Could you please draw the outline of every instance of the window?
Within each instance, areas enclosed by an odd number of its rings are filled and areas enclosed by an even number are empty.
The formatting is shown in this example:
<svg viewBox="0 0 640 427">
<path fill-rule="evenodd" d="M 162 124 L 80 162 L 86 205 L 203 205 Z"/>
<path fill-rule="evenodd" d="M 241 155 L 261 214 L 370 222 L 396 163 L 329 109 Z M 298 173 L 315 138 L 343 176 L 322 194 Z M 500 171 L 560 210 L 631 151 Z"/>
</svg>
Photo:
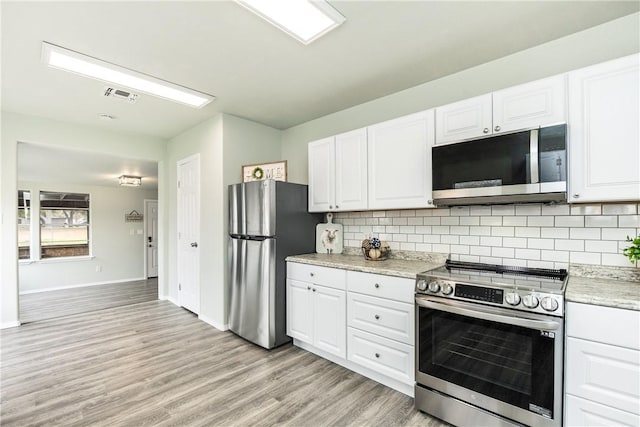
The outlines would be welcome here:
<svg viewBox="0 0 640 427">
<path fill-rule="evenodd" d="M 40 192 L 40 242 L 42 259 L 58 257 L 83 256 L 89 255 L 89 194 L 53 192 Z"/>
<path fill-rule="evenodd" d="M 18 190 L 18 249 L 19 259 L 30 259 L 31 233 L 31 195 L 30 191 Z"/>
</svg>

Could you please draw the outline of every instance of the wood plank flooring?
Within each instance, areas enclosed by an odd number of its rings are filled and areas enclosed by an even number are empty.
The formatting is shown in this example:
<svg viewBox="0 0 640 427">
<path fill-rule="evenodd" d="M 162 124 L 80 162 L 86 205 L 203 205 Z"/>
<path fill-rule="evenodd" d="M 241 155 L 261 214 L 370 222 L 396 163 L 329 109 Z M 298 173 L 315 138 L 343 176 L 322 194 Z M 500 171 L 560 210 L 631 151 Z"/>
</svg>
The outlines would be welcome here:
<svg viewBox="0 0 640 427">
<path fill-rule="evenodd" d="M 25 323 L 104 309 L 154 300 L 158 300 L 158 285 L 157 278 L 152 279 L 92 286 L 25 294 L 19 295 L 20 319 L 21 323 Z"/>
<path fill-rule="evenodd" d="M 199 320 L 192 314 L 166 301 L 152 301 L 31 323 L 0 331 L 0 397 L 1 401 L 0 422 L 2 426 L 234 426 L 445 426 L 441 422 L 415 410 L 411 398 L 291 345 L 268 351 L 249 343 L 229 332 L 221 332 Z"/>
</svg>

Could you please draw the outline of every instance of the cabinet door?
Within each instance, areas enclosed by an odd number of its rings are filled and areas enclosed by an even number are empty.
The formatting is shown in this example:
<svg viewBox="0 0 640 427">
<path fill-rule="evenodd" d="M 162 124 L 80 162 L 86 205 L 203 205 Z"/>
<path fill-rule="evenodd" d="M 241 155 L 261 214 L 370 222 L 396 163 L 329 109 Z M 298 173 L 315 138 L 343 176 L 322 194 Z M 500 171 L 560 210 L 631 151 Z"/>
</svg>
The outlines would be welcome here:
<svg viewBox="0 0 640 427">
<path fill-rule="evenodd" d="M 353 131 L 335 136 L 335 210 L 340 211 L 350 211 L 367 209 L 367 133 L 366 128 Z"/>
<path fill-rule="evenodd" d="M 334 209 L 335 201 L 335 150 L 334 137 L 332 137 L 312 142 L 308 144 L 308 190 L 309 212 L 326 212 Z"/>
<path fill-rule="evenodd" d="M 640 136 L 638 122 L 639 112 L 639 84 L 640 80 L 639 63 L 640 54 L 631 56 L 578 70 L 569 74 L 569 161 L 570 185 L 569 202 L 640 201 L 640 169 L 637 164 L 640 157 Z"/>
<path fill-rule="evenodd" d="M 489 135 L 492 133 L 492 101 L 491 94 L 486 94 L 481 96 L 468 99 L 436 108 L 436 135 L 435 140 L 436 144 L 457 141 Z"/>
<path fill-rule="evenodd" d="M 313 342 L 313 329 L 312 298 L 311 285 L 307 283 L 291 279 L 287 279 L 287 303 L 286 307 L 287 315 L 287 335 L 293 338 L 312 344 Z"/>
<path fill-rule="evenodd" d="M 314 304 L 313 311 L 314 333 L 314 346 L 329 353 L 345 358 L 346 356 L 346 292 L 314 285 L 312 287 L 312 293 Z"/>
<path fill-rule="evenodd" d="M 635 414 L 619 410 L 584 399 L 579 398 L 571 395 L 566 395 L 565 410 L 566 417 L 564 425 L 568 427 L 582 427 L 587 426 L 594 427 L 599 426 L 603 427 L 618 426 L 640 427 L 640 418 Z"/>
<path fill-rule="evenodd" d="M 493 134 L 550 125 L 566 122 L 565 107 L 566 100 L 565 81 L 565 75 L 559 75 L 495 92 L 493 94 Z"/>
<path fill-rule="evenodd" d="M 434 137 L 434 114 L 432 109 L 424 112 L 418 113 L 381 123 L 368 128 L 368 181 L 369 209 L 395 209 L 432 207 L 431 194 L 431 149 Z"/>
</svg>

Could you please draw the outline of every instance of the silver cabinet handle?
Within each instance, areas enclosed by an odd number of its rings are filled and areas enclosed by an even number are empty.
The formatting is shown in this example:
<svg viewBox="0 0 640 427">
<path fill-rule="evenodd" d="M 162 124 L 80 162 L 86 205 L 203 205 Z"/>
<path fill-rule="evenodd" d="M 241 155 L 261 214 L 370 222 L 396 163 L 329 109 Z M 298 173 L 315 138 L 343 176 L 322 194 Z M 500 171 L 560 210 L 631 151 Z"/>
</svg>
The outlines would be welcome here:
<svg viewBox="0 0 640 427">
<path fill-rule="evenodd" d="M 314 288 L 311 290 L 314 292 L 316 292 L 316 289 Z"/>
<path fill-rule="evenodd" d="M 375 357 L 378 358 L 380 358 L 380 354 L 379 353 L 375 353 Z"/>
<path fill-rule="evenodd" d="M 484 128 L 483 131 L 483 133 L 487 134 L 489 131 L 489 129 L 488 128 Z"/>
<path fill-rule="evenodd" d="M 496 131 L 500 131 L 501 127 L 498 125 L 496 125 L 494 129 Z"/>
<path fill-rule="evenodd" d="M 379 320 L 380 318 L 380 316 L 376 314 L 375 316 L 374 316 L 376 320 Z"/>
<path fill-rule="evenodd" d="M 312 288 L 309 286 L 307 286 L 307 289 L 309 290 Z"/>
<path fill-rule="evenodd" d="M 580 196 L 580 194 L 578 193 L 574 193 L 573 196 L 575 198 L 579 198 Z"/>
<path fill-rule="evenodd" d="M 374 286 L 375 288 L 379 288 L 381 286 L 377 283 L 375 283 Z"/>
<path fill-rule="evenodd" d="M 474 318 L 519 326 L 526 328 L 533 329 L 551 331 L 557 330 L 560 326 L 557 322 L 548 320 L 538 320 L 521 317 L 515 317 L 512 315 L 507 315 L 499 314 L 497 309 L 466 308 L 469 304 L 459 303 L 454 301 L 445 303 L 434 300 L 427 297 L 416 297 L 415 302 L 420 307 L 451 313 Z M 505 310 L 499 312 L 501 313 L 505 311 Z"/>
<path fill-rule="evenodd" d="M 338 209 L 339 207 L 340 206 L 336 205 L 335 208 Z"/>
<path fill-rule="evenodd" d="M 333 209 L 333 206 L 331 205 L 330 204 L 329 209 Z"/>
<path fill-rule="evenodd" d="M 198 247 L 198 243 L 197 242 L 193 242 L 189 245 L 192 247 L 198 248 L 196 247 Z"/>
</svg>

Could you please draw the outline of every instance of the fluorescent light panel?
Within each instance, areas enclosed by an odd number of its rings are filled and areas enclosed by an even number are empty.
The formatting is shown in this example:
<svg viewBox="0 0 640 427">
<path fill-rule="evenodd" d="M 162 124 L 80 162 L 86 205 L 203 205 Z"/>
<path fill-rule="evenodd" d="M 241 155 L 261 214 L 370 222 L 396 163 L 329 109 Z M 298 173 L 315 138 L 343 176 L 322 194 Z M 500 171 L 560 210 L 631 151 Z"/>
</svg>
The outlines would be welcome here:
<svg viewBox="0 0 640 427">
<path fill-rule="evenodd" d="M 122 186 L 141 186 L 141 177 L 137 176 L 125 175 L 121 175 L 119 178 L 119 184 Z"/>
<path fill-rule="evenodd" d="M 303 43 L 308 44 L 345 22 L 345 18 L 330 5 L 323 0 L 235 0 L 241 5 L 269 22 Z"/>
<path fill-rule="evenodd" d="M 43 41 L 42 54 L 42 61 L 50 67 L 64 70 L 95 79 L 111 83 L 158 97 L 198 108 L 202 107 L 213 101 L 215 97 L 183 87 L 94 58 L 51 44 Z"/>
</svg>

